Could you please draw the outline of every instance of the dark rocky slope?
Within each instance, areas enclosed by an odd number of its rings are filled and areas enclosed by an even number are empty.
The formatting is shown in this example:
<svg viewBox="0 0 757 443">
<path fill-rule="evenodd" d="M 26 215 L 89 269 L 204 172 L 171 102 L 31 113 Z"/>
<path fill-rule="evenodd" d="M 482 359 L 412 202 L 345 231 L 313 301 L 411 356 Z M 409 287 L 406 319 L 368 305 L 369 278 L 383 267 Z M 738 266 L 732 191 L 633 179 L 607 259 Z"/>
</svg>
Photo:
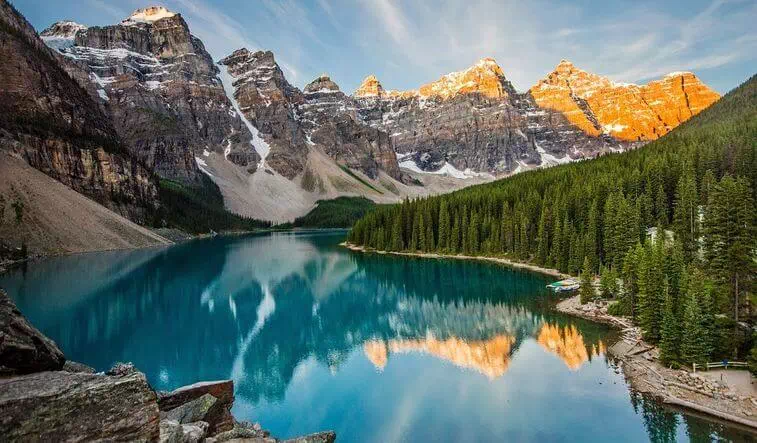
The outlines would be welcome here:
<svg viewBox="0 0 757 443">
<path fill-rule="evenodd" d="M 31 165 L 75 190 L 134 220 L 144 222 L 151 218 L 157 206 L 157 188 L 152 173 L 139 162 L 133 159 L 123 147 L 109 119 L 91 97 L 61 66 L 55 54 L 41 41 L 32 27 L 6 0 L 0 0 L 0 77 L 0 148 L 24 159 Z"/>
</svg>

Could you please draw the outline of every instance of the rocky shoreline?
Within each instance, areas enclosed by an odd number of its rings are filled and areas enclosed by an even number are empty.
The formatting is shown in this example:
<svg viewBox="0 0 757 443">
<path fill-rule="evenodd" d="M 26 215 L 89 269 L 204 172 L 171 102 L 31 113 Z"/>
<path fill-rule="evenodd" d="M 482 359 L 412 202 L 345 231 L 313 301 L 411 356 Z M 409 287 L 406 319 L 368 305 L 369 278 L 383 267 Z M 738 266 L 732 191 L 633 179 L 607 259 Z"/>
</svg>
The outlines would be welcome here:
<svg viewBox="0 0 757 443">
<path fill-rule="evenodd" d="M 156 392 L 149 384 L 145 376 L 130 364 L 119 363 L 105 373 L 98 373 L 85 365 L 67 360 L 55 343 L 41 333 L 28 322 L 5 292 L 0 289 L 0 411 L 0 433 L 5 441 L 125 441 L 175 443 L 191 443 L 195 442 L 276 443 L 281 441 L 255 423 L 236 420 L 231 413 L 234 397 L 233 380 L 200 382 L 168 392 Z M 297 443 L 333 443 L 337 437 L 333 431 L 327 431 L 283 441 Z"/>
<path fill-rule="evenodd" d="M 560 312 L 592 321 L 610 325 L 620 330 L 621 338 L 607 350 L 617 361 L 630 385 L 635 391 L 653 396 L 665 404 L 699 412 L 718 419 L 749 427 L 753 432 L 757 427 L 757 397 L 736 390 L 722 382 L 705 376 L 700 373 L 692 373 L 687 370 L 665 367 L 659 361 L 659 348 L 645 342 L 642 338 L 640 328 L 632 324 L 630 320 L 608 314 L 606 302 L 580 304 L 579 295 L 558 302 L 556 309 Z"/>
<path fill-rule="evenodd" d="M 659 352 L 656 347 L 643 341 L 640 328 L 636 326 L 628 319 L 607 314 L 608 301 L 590 302 L 582 306 L 577 295 L 559 302 L 556 306 L 556 311 L 614 327 L 620 331 L 622 337 L 607 350 L 617 360 L 631 388 L 638 392 L 656 397 L 665 404 L 698 412 L 717 419 L 726 421 L 747 427 L 752 431 L 757 430 L 757 397 L 737 392 L 720 382 L 688 371 L 668 368 L 659 363 Z M 439 259 L 456 259 L 488 261 L 560 278 L 571 277 L 556 270 L 496 257 L 377 251 L 344 242 L 340 245 L 354 251 Z"/>
</svg>

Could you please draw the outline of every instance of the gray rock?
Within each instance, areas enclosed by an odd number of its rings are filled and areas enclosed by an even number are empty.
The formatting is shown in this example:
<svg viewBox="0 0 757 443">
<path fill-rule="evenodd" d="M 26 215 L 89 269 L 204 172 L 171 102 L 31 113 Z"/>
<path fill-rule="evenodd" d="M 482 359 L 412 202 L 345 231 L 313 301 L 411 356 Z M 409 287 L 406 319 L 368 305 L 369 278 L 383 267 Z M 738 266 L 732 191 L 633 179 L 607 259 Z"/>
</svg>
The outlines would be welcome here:
<svg viewBox="0 0 757 443">
<path fill-rule="evenodd" d="M 42 371 L 58 370 L 62 368 L 65 362 L 65 358 L 63 354 L 54 342 L 42 334 L 27 321 L 7 294 L 0 288 L 0 375 L 25 374 Z"/>
<path fill-rule="evenodd" d="M 182 424 L 173 420 L 161 420 L 160 425 L 160 443 L 196 443 L 204 440 L 208 429 L 208 424 L 202 421 L 186 424 Z"/>
<path fill-rule="evenodd" d="M 133 373 L 138 372 L 132 363 L 117 362 L 111 369 L 106 372 L 107 375 L 117 376 L 121 376 L 128 375 Z"/>
<path fill-rule="evenodd" d="M 258 425 L 257 430 L 254 425 L 237 423 L 232 429 L 215 435 L 214 437 L 218 443 L 234 441 L 241 439 L 261 439 L 268 438 L 270 434 L 266 430 L 261 430 Z"/>
<path fill-rule="evenodd" d="M 336 434 L 332 431 L 327 431 L 306 435 L 308 436 L 298 437 L 293 439 L 285 440 L 284 443 L 334 443 L 336 439 Z"/>
<path fill-rule="evenodd" d="M 183 404 L 167 412 L 161 412 L 161 419 L 177 421 L 182 424 L 186 424 L 198 421 L 206 421 L 206 417 L 211 409 L 217 402 L 216 398 L 209 394 L 205 394 L 200 397 Z"/>
<path fill-rule="evenodd" d="M 178 422 L 174 420 L 169 420 L 165 419 L 160 421 L 160 435 L 159 439 L 160 443 L 181 443 L 183 440 L 183 432 L 182 425 Z"/>
<path fill-rule="evenodd" d="M 62 441 L 71 440 L 154 441 L 159 438 L 159 413 L 156 396 L 146 381 L 144 374 L 137 372 L 122 376 L 113 376 L 56 371 L 39 373 L 0 379 L 0 434 L 5 441 Z"/>
<path fill-rule="evenodd" d="M 191 401 L 201 397 L 206 394 L 213 396 L 217 401 L 206 414 L 203 420 L 210 424 L 209 434 L 214 435 L 219 432 L 231 430 L 234 426 L 234 419 L 230 411 L 234 401 L 233 384 L 231 380 L 202 382 L 187 386 L 182 387 L 167 393 L 159 393 L 158 403 L 161 411 L 168 412 L 173 410 Z"/>
<path fill-rule="evenodd" d="M 63 371 L 77 373 L 84 373 L 93 374 L 96 372 L 94 368 L 88 366 L 81 363 L 67 360 L 62 368 Z"/>
</svg>

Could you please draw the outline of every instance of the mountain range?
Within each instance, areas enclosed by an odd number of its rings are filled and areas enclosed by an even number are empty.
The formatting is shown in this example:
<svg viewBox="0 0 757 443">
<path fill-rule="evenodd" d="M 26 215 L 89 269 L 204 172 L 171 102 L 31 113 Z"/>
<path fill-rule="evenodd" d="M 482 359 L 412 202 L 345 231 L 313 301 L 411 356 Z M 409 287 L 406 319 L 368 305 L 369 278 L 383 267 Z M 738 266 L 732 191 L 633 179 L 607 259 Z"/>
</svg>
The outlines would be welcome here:
<svg viewBox="0 0 757 443">
<path fill-rule="evenodd" d="M 375 76 L 369 75 L 355 92 L 347 95 L 324 73 L 301 90 L 288 82 L 273 53 L 242 48 L 215 62 L 180 14 L 161 7 L 141 8 L 116 25 L 87 27 L 71 21 L 56 22 L 37 36 L 32 27 L 3 0 L 3 30 L 18 43 L 3 46 L 4 55 L 14 66 L 6 66 L 2 78 L 13 93 L 3 103 L 2 148 L 21 155 L 33 167 L 138 222 L 147 224 L 158 203 L 157 190 L 166 180 L 191 190 L 203 187 L 207 177 L 219 188 L 225 208 L 241 216 L 284 223 L 306 213 L 320 200 L 344 196 L 364 196 L 379 203 L 392 203 L 410 197 L 439 194 L 523 171 L 630 149 L 662 136 L 720 98 L 692 73 L 673 73 L 645 85 L 622 84 L 582 70 L 565 60 L 527 91 L 518 93 L 494 59 L 485 57 L 469 68 L 408 91 L 386 90 Z M 57 142 L 50 132 L 41 135 L 31 122 L 42 114 L 63 132 L 77 131 L 88 143 Z"/>
</svg>

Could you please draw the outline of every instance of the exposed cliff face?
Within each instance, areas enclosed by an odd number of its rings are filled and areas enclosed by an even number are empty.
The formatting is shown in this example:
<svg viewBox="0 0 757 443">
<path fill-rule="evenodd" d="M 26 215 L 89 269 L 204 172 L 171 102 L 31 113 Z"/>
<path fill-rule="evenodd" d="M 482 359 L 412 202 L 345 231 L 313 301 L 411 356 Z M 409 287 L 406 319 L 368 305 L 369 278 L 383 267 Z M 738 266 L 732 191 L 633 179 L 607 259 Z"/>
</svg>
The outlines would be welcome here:
<svg viewBox="0 0 757 443">
<path fill-rule="evenodd" d="M 232 162 L 251 171 L 255 170 L 259 157 L 250 145 L 251 137 L 226 96 L 215 65 L 200 40 L 193 36 L 182 16 L 160 7 L 139 9 L 118 25 L 84 28 L 64 23 L 56 23 L 42 33 L 46 42 L 59 51 L 86 75 L 75 75 L 73 66 L 68 69 L 83 85 L 91 90 L 111 115 L 116 129 L 132 153 L 163 177 L 186 182 L 195 182 L 201 170 L 203 154 L 209 152 L 221 153 Z"/>
<path fill-rule="evenodd" d="M 62 67 L 53 52 L 45 46 L 28 22 L 4 0 L 0 5 L 0 73 L 2 84 L 0 90 L 0 148 L 22 157 L 32 166 L 106 206 L 137 221 L 146 222 L 156 208 L 157 189 L 151 172 L 138 162 L 133 160 L 124 149 L 115 130 L 107 117 L 89 95 Z"/>
<path fill-rule="evenodd" d="M 532 87 L 530 91 L 539 106 L 561 112 L 574 124 L 590 135 L 608 134 L 621 141 L 645 141 L 657 139 L 716 101 L 720 96 L 702 83 L 694 74 L 687 72 L 671 73 L 660 80 L 641 85 L 616 83 L 606 78 L 581 70 L 564 59 L 552 73 Z"/>
<path fill-rule="evenodd" d="M 613 139 L 588 137 L 572 125 L 561 113 L 539 108 L 530 95 L 517 93 L 500 68 L 493 59 L 487 58 L 481 60 L 469 69 L 444 76 L 440 80 L 410 91 L 386 91 L 374 76 L 368 76 L 353 96 L 357 103 L 360 117 L 369 124 L 390 134 L 393 149 L 402 156 L 400 166 L 427 171 L 449 171 L 454 175 L 471 175 L 477 172 L 505 174 L 528 168 L 566 162 L 620 147 Z"/>
<path fill-rule="evenodd" d="M 354 101 L 339 90 L 338 86 L 327 76 L 321 76 L 305 87 L 304 92 L 289 84 L 271 52 L 251 52 L 242 48 L 221 61 L 233 79 L 234 95 L 246 117 L 259 132 L 261 143 L 269 150 L 265 158 L 265 164 L 290 180 L 306 172 L 308 158 L 311 151 L 316 150 L 324 153 L 339 164 L 362 172 L 372 179 L 378 178 L 380 169 L 399 181 L 402 176 L 386 133 L 367 125 L 359 118 Z"/>
</svg>

